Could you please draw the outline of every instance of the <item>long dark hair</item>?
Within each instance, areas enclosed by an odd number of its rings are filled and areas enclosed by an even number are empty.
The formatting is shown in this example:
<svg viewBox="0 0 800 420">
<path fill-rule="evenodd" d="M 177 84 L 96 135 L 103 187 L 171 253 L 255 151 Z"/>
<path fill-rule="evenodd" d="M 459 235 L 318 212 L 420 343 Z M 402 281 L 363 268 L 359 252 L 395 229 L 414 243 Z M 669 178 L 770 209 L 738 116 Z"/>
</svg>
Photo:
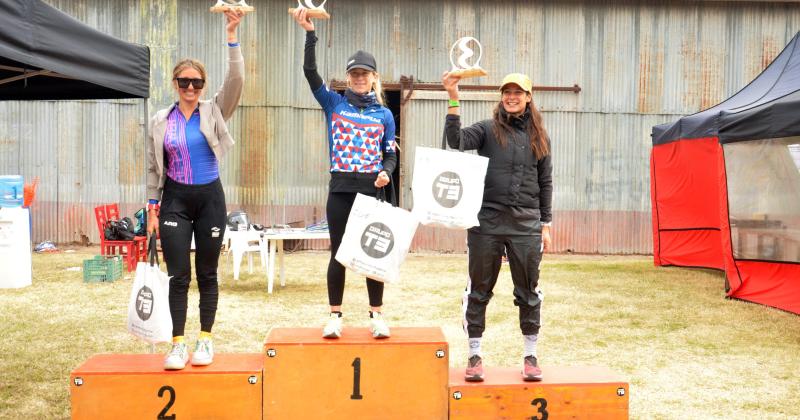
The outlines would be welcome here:
<svg viewBox="0 0 800 420">
<path fill-rule="evenodd" d="M 526 130 L 530 139 L 531 149 L 538 160 L 550 154 L 549 138 L 546 130 L 543 124 L 541 115 L 532 101 L 526 104 L 526 112 L 530 113 Z M 504 147 L 508 144 L 507 136 L 511 134 L 513 129 L 509 123 L 513 117 L 505 111 L 501 102 L 499 102 L 493 112 L 493 132 L 499 144 Z"/>
</svg>

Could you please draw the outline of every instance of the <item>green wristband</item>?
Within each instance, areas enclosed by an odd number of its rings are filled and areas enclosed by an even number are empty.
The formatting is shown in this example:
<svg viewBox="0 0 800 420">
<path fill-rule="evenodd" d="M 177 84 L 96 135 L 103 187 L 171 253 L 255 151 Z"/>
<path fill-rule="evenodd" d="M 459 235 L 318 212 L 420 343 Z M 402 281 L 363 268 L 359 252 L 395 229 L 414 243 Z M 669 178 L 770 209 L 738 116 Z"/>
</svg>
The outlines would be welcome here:
<svg viewBox="0 0 800 420">
<path fill-rule="evenodd" d="M 448 107 L 460 107 L 460 103 L 459 100 L 451 99 L 449 99 L 448 103 Z"/>
</svg>

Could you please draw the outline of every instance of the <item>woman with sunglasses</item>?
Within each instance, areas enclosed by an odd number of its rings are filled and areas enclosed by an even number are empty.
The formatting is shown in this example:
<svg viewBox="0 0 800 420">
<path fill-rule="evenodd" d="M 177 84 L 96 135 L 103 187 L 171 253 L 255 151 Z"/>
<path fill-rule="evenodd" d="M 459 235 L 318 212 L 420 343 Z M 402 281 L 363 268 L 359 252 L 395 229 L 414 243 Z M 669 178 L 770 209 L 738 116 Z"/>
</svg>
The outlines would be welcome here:
<svg viewBox="0 0 800 420">
<path fill-rule="evenodd" d="M 334 258 L 341 243 L 350 211 L 357 193 L 376 196 L 376 189 L 388 185 L 397 161 L 395 150 L 395 123 L 391 111 L 385 107 L 379 75 L 374 57 L 367 52 L 358 51 L 348 59 L 346 66 L 348 88 L 343 95 L 329 90 L 317 71 L 315 55 L 316 38 L 314 25 L 307 15 L 307 8 L 298 8 L 294 14 L 295 21 L 306 31 L 305 53 L 303 69 L 313 94 L 325 113 L 326 117 L 331 176 L 326 212 L 330 233 L 331 251 L 327 274 L 327 280 L 330 314 L 323 330 L 323 338 L 340 338 L 342 331 L 342 306 L 345 278 L 345 268 Z M 390 336 L 390 331 L 382 316 L 383 283 L 367 277 L 366 282 L 369 299 L 371 332 L 374 338 L 385 338 Z"/>
<path fill-rule="evenodd" d="M 192 365 L 208 365 L 212 363 L 214 354 L 211 332 L 218 304 L 217 267 L 226 224 L 226 206 L 224 193 L 219 177 L 219 162 L 234 143 L 225 124 L 239 104 L 244 80 L 244 61 L 237 37 L 237 29 L 243 16 L 242 11 L 226 11 L 227 50 L 229 67 L 221 87 L 211 100 L 201 100 L 207 81 L 206 70 L 202 63 L 193 59 L 184 59 L 175 66 L 173 72 L 173 86 L 179 98 L 177 102 L 155 114 L 150 121 L 147 157 L 148 233 L 159 235 L 170 281 L 169 286 L 169 303 L 173 326 L 173 345 L 165 359 L 164 368 L 168 370 L 182 370 L 189 360 L 189 352 L 184 337 L 188 300 L 188 290 L 191 277 L 190 248 L 193 236 L 196 244 L 195 269 L 199 291 L 200 332 L 191 360 Z"/>
<path fill-rule="evenodd" d="M 462 129 L 459 112 L 458 77 L 446 72 L 442 78 L 444 88 L 449 94 L 449 111 L 444 125 L 449 146 L 457 149 L 461 143 L 464 150 L 477 150 L 478 154 L 489 158 L 482 205 L 478 215 L 479 225 L 468 230 L 468 269 L 470 282 L 465 311 L 465 328 L 468 335 L 469 355 L 465 380 L 478 382 L 483 380 L 481 338 L 485 328 L 486 308 L 493 295 L 492 291 L 498 277 L 504 251 L 507 255 L 514 287 L 514 304 L 519 307 L 519 323 L 522 335 L 523 352 L 522 379 L 526 381 L 542 381 L 542 372 L 538 365 L 536 347 L 540 326 L 541 294 L 538 288 L 539 268 L 543 253 L 551 248 L 550 226 L 552 219 L 551 207 L 552 195 L 552 166 L 549 137 L 544 127 L 541 115 L 532 101 L 532 83 L 527 75 L 516 73 L 507 75 L 500 84 L 501 98 L 494 110 L 492 119 L 482 121 Z"/>
</svg>

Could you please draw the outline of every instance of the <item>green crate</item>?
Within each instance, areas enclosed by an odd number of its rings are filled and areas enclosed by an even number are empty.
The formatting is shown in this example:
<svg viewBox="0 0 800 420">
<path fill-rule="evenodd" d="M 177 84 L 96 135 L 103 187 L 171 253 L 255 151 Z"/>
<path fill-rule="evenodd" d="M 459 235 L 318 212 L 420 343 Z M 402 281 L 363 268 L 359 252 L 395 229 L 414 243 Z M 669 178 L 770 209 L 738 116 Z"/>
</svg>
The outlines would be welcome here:
<svg viewBox="0 0 800 420">
<path fill-rule="evenodd" d="M 123 268 L 123 261 L 121 256 L 95 256 L 94 258 L 83 261 L 83 280 L 88 283 L 99 282 L 112 282 L 121 277 Z"/>
</svg>

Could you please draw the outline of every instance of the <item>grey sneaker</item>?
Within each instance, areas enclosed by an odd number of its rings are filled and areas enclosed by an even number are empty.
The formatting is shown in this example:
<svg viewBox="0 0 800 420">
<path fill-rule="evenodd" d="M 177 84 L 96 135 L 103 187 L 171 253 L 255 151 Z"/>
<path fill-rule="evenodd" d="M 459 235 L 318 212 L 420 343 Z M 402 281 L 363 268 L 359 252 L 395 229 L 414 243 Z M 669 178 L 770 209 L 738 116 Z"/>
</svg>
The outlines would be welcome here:
<svg viewBox="0 0 800 420">
<path fill-rule="evenodd" d="M 182 342 L 178 343 L 173 343 L 171 350 L 168 352 L 164 362 L 164 370 L 179 370 L 184 369 L 189 357 L 188 347 L 185 343 Z"/>
<path fill-rule="evenodd" d="M 340 338 L 342 329 L 342 317 L 335 313 L 331 313 L 325 326 L 323 330 L 323 338 Z"/>
<path fill-rule="evenodd" d="M 378 312 L 372 312 L 370 320 L 371 330 L 373 337 L 377 339 L 386 338 L 390 337 L 390 331 L 388 326 L 383 318 L 382 314 Z"/>
<path fill-rule="evenodd" d="M 191 360 L 191 364 L 195 366 L 203 366 L 210 365 L 213 361 L 214 353 L 213 346 L 213 342 L 211 338 L 204 338 L 198 340 L 194 351 Z"/>
</svg>

